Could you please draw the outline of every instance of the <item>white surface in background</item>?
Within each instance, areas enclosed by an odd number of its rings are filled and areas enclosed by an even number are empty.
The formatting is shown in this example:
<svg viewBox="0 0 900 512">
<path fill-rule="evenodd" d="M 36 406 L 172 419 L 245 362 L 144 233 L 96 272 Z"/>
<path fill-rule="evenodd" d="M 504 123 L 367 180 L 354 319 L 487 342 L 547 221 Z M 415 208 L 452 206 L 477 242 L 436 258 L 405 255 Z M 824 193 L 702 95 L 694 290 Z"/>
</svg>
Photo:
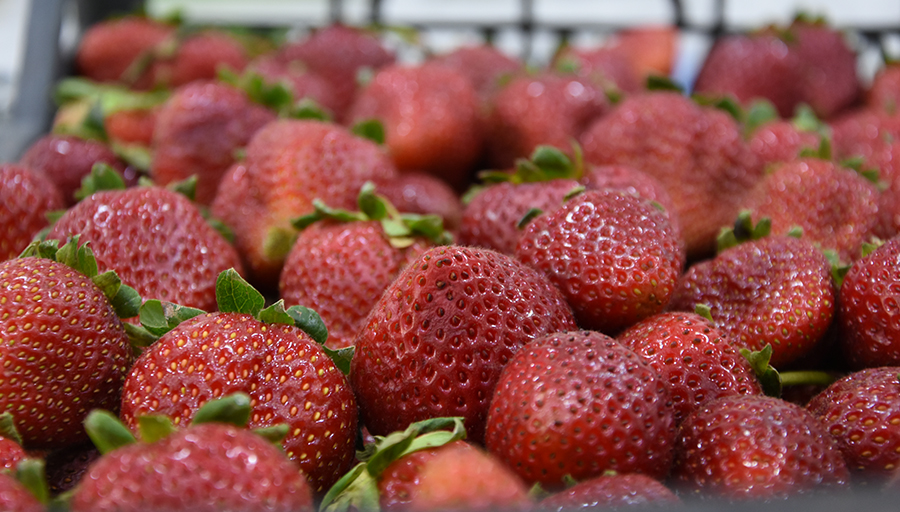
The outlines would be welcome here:
<svg viewBox="0 0 900 512">
<path fill-rule="evenodd" d="M 17 72 L 21 65 L 21 59 L 24 52 L 24 38 L 29 0 L 0 0 L 0 118 L 9 110 L 14 98 L 14 90 L 13 86 Z"/>
</svg>

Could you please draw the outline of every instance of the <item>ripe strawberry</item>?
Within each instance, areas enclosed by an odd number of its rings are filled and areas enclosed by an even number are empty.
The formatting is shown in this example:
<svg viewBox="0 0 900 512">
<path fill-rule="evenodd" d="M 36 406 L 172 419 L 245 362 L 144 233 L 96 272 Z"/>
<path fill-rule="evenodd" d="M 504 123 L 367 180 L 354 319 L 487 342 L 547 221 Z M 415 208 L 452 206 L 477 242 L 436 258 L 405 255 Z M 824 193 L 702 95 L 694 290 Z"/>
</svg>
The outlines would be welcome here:
<svg viewBox="0 0 900 512">
<path fill-rule="evenodd" d="M 830 264 L 824 254 L 806 239 L 772 235 L 725 250 L 713 259 L 698 263 L 689 268 L 679 283 L 668 309 L 678 311 L 693 311 L 699 303 L 709 306 L 716 325 L 734 345 L 756 351 L 770 344 L 773 349 L 771 364 L 777 367 L 791 362 L 812 351 L 828 330 L 834 314 L 836 299 Z"/>
<path fill-rule="evenodd" d="M 71 136 L 49 134 L 41 137 L 28 148 L 19 160 L 19 164 L 27 168 L 53 182 L 62 194 L 68 207 L 77 201 L 75 194 L 81 186 L 83 178 L 89 175 L 95 163 L 107 164 L 124 176 L 126 165 L 108 146 L 98 141 L 86 140 Z"/>
<path fill-rule="evenodd" d="M 2 345 L 3 370 L 0 376 L 0 411 L 11 413 L 26 448 L 61 448 L 87 439 L 80 423 L 93 407 L 116 408 L 122 384 L 132 358 L 131 347 L 122 324 L 107 293 L 114 298 L 123 288 L 112 274 L 97 275 L 96 263 L 84 247 L 77 251 L 75 240 L 58 249 L 55 241 L 32 245 L 26 251 L 29 256 L 0 262 L 0 328 L 5 333 Z"/>
<path fill-rule="evenodd" d="M 219 313 L 202 314 L 178 323 L 179 317 L 175 314 L 175 327 L 164 334 L 136 359 L 125 382 L 122 394 L 121 418 L 136 431 L 141 416 L 152 414 L 167 416 L 177 426 L 184 426 L 198 414 L 198 409 L 210 400 L 237 392 L 248 393 L 252 409 L 249 422 L 251 428 L 268 427 L 283 423 L 288 426 L 288 432 L 282 443 L 288 456 L 307 476 L 314 493 L 320 495 L 352 466 L 357 428 L 356 401 L 347 380 L 319 344 L 297 326 L 295 318 L 304 313 L 296 308 L 285 312 L 282 302 L 265 309 L 262 295 L 250 288 L 232 271 L 226 271 L 218 281 L 217 292 Z M 167 330 L 168 320 L 162 324 Z"/>
<path fill-rule="evenodd" d="M 794 160 L 801 156 L 804 152 L 815 152 L 819 150 L 822 142 L 823 133 L 827 130 L 814 116 L 811 111 L 807 109 L 802 111 L 807 113 L 796 116 L 791 120 L 773 119 L 764 122 L 753 129 L 748 141 L 749 147 L 763 165 Z"/>
<path fill-rule="evenodd" d="M 829 122 L 833 136 L 834 151 L 835 157 L 843 159 L 861 157 L 867 162 L 878 161 L 872 158 L 900 137 L 900 116 L 891 115 L 872 109 L 860 109 L 841 116 Z"/>
<path fill-rule="evenodd" d="M 676 423 L 680 423 L 685 417 L 709 401 L 723 396 L 761 394 L 762 390 L 753 369 L 739 351 L 713 323 L 694 313 L 667 312 L 654 315 L 632 326 L 618 336 L 617 341 L 636 352 L 655 372 L 668 389 L 673 404 Z"/>
<path fill-rule="evenodd" d="M 642 509 L 662 509 L 679 508 L 682 504 L 681 499 L 661 482 L 643 474 L 633 473 L 631 474 L 606 474 L 580 482 L 569 488 L 552 495 L 542 500 L 538 506 L 542 510 L 558 512 L 588 509 L 618 510 L 638 507 Z"/>
<path fill-rule="evenodd" d="M 295 99 L 310 99 L 333 115 L 342 107 L 330 81 L 319 75 L 311 72 L 299 61 L 288 61 L 281 59 L 276 55 L 264 54 L 250 63 L 247 69 L 252 73 L 257 73 L 268 83 L 282 83 L 288 86 Z"/>
<path fill-rule="evenodd" d="M 48 225 L 47 213 L 64 208 L 64 203 L 61 193 L 51 181 L 17 164 L 0 164 L 0 201 L 4 206 L 0 211 L 0 260 L 8 260 L 20 254 L 38 233 Z"/>
<path fill-rule="evenodd" d="M 244 92 L 221 82 L 198 81 L 177 89 L 165 104 L 160 108 L 154 130 L 153 147 L 154 153 L 151 171 L 154 180 L 161 185 L 184 180 L 194 175 L 198 176 L 196 200 L 202 204 L 210 204 L 214 198 L 219 182 L 236 159 L 235 151 L 246 145 L 256 131 L 275 118 L 275 113 L 258 104 L 252 103 Z"/>
<path fill-rule="evenodd" d="M 801 407 L 776 398 L 757 395 L 745 395 L 719 398 L 706 404 L 682 423 L 675 449 L 675 463 L 672 474 L 675 487 L 700 497 L 730 500 L 776 500 L 809 493 L 834 491 L 846 488 L 849 478 L 847 467 L 835 442 L 815 417 Z"/>
<path fill-rule="evenodd" d="M 900 411 L 900 366 L 880 366 L 855 372 L 842 378 L 811 399 L 807 406 L 808 410 L 824 424 L 825 428 L 837 442 L 851 472 L 854 485 L 870 485 L 886 481 L 900 464 L 900 438 L 897 434 L 895 418 Z"/>
<path fill-rule="evenodd" d="M 801 67 L 801 80 L 800 85 L 802 101 L 810 105 L 817 115 L 824 119 L 828 119 L 855 105 L 862 95 L 862 87 L 857 72 L 857 55 L 849 45 L 844 34 L 822 20 L 812 20 L 799 17 L 787 29 L 789 38 L 793 41 L 792 50 L 797 54 Z"/>
<path fill-rule="evenodd" d="M 17 438 L 17 432 L 15 436 L 0 435 L 0 471 L 5 470 L 15 470 L 19 462 L 27 457 L 25 450 L 21 445 L 21 438 Z M 11 414 L 9 419 L 12 420 Z"/>
<path fill-rule="evenodd" d="M 388 199 L 399 211 L 420 214 L 432 214 L 440 216 L 443 220 L 444 227 L 449 231 L 454 231 L 460 228 L 463 206 L 455 191 L 445 182 L 429 174 L 417 172 L 405 172 L 392 179 L 379 184 L 378 193 Z"/>
<path fill-rule="evenodd" d="M 683 247 L 665 213 L 657 209 L 648 200 L 615 190 L 586 191 L 570 200 L 554 212 L 538 217 L 527 226 L 518 243 L 515 254 L 517 259 L 541 271 L 559 288 L 572 308 L 581 327 L 612 334 L 664 309 L 673 293 L 685 262 Z"/>
<path fill-rule="evenodd" d="M 511 258 L 493 251 L 455 246 L 444 246 L 428 250 L 408 265 L 382 295 L 359 332 L 349 378 L 359 401 L 362 422 L 373 434 L 381 435 L 404 428 L 413 422 L 436 416 L 463 416 L 470 439 L 477 442 L 482 438 L 491 395 L 501 369 L 521 346 L 542 334 L 574 329 L 574 320 L 571 311 L 559 292 L 543 275 Z"/>
<path fill-rule="evenodd" d="M 491 401 L 485 436 L 485 447 L 529 484 L 538 483 L 547 490 L 561 490 L 566 475 L 578 480 L 599 476 L 608 470 L 625 473 L 643 473 L 656 478 L 664 478 L 670 469 L 675 430 L 672 405 L 664 381 L 633 352 L 607 336 L 596 332 L 581 331 L 552 334 L 536 339 L 517 352 L 503 370 Z"/>
<path fill-rule="evenodd" d="M 249 512 L 261 510 L 311 512 L 314 508 L 310 486 L 302 474 L 270 440 L 237 425 L 213 421 L 172 432 L 163 431 L 163 437 L 156 436 L 144 442 L 106 445 L 102 443 L 104 454 L 92 466 L 72 494 L 69 505 L 72 512 L 101 511 L 184 511 L 211 512 L 224 510 Z M 99 414 L 94 414 L 89 420 L 88 428 L 93 430 Z M 98 443 L 100 434 L 95 432 L 92 436 Z M 109 417 L 102 420 L 115 422 L 115 418 Z"/>
<path fill-rule="evenodd" d="M 494 46 L 487 44 L 479 45 L 463 46 L 444 54 L 433 56 L 432 61 L 451 68 L 467 77 L 472 84 L 483 105 L 487 105 L 490 100 L 500 87 L 500 82 L 505 78 L 523 70 L 523 63 L 519 60 L 507 55 Z"/>
<path fill-rule="evenodd" d="M 100 268 L 115 270 L 125 283 L 135 288 L 144 299 L 161 299 L 192 307 L 215 310 L 214 284 L 219 273 L 228 268 L 241 268 L 240 260 L 234 248 L 202 215 L 196 205 L 180 193 L 158 186 L 147 186 L 126 189 L 99 191 L 87 197 L 61 216 L 48 234 L 49 238 L 66 239 L 71 236 L 81 235 L 81 243 L 90 242 Z"/>
<path fill-rule="evenodd" d="M 585 80 L 602 86 L 604 90 L 634 93 L 641 89 L 641 78 L 635 65 L 630 59 L 630 55 L 624 50 L 612 44 L 606 44 L 596 47 L 582 48 L 566 47 L 554 57 L 554 67 L 559 70 L 572 70 Z"/>
<path fill-rule="evenodd" d="M 332 207 L 350 209 L 354 207 L 360 189 L 366 181 L 380 182 L 396 177 L 396 170 L 383 150 L 371 141 L 353 135 L 349 130 L 334 124 L 315 121 L 279 120 L 266 125 L 255 134 L 247 146 L 245 159 L 234 166 L 224 177 L 212 206 L 213 213 L 234 231 L 236 246 L 244 259 L 252 280 L 260 287 L 275 288 L 281 268 L 296 235 L 290 220 L 313 211 L 313 200 L 318 198 Z"/>
<path fill-rule="evenodd" d="M 24 484 L 11 474 L 5 473 L 0 473 L 0 509 L 12 512 L 45 512 L 47 508 Z"/>
<path fill-rule="evenodd" d="M 900 276 L 897 271 L 900 260 L 900 238 L 892 238 L 852 265 L 844 278 L 841 286 L 838 319 L 841 334 L 840 341 L 843 352 L 851 367 L 858 369 L 868 367 L 900 365 L 900 328 L 896 321 L 897 309 L 894 305 L 898 296 L 896 289 Z"/>
<path fill-rule="evenodd" d="M 360 193 L 359 202 L 360 212 L 353 212 L 331 209 L 317 203 L 316 213 L 295 221 L 295 226 L 302 230 L 286 260 L 279 281 L 280 296 L 288 304 L 302 305 L 317 311 L 329 329 L 328 348 L 339 349 L 352 345 L 359 329 L 382 293 L 406 265 L 431 246 L 450 241 L 442 230 L 438 217 L 403 216 L 389 203 L 374 193 L 374 186 L 367 184 Z"/>
<path fill-rule="evenodd" d="M 689 257 L 696 258 L 712 251 L 720 228 L 731 223 L 738 213 L 737 206 L 746 192 L 762 175 L 762 169 L 749 150 L 734 119 L 721 110 L 701 106 L 675 92 L 656 91 L 626 98 L 609 113 L 598 120 L 581 137 L 586 162 L 598 165 L 627 165 L 649 174 L 661 182 L 674 203 L 673 213 L 682 232 Z"/>
<path fill-rule="evenodd" d="M 220 68 L 225 67 L 234 72 L 241 72 L 248 64 L 247 52 L 236 38 L 221 30 L 209 29 L 190 34 L 178 41 L 176 49 L 169 55 L 158 57 L 153 64 L 153 72 L 156 84 L 176 88 L 195 81 L 210 80 L 215 79 Z"/>
<path fill-rule="evenodd" d="M 499 90 L 493 100 L 489 115 L 486 140 L 489 162 L 497 169 L 511 168 L 517 158 L 528 157 L 540 145 L 548 145 L 566 149 L 595 120 L 607 112 L 609 103 L 602 89 L 585 79 L 572 76 L 545 73 L 537 76 L 522 75 L 515 77 Z"/>
<path fill-rule="evenodd" d="M 109 113 L 104 119 L 104 126 L 110 141 L 114 143 L 125 144 L 134 144 L 146 147 L 151 146 L 159 109 L 155 108 L 142 108 L 119 110 Z"/>
<path fill-rule="evenodd" d="M 870 239 L 878 222 L 878 192 L 874 185 L 861 175 L 832 162 L 816 158 L 803 158 L 784 162 L 776 166 L 750 190 L 742 204 L 757 219 L 770 218 L 772 233 L 783 235 L 797 227 L 802 228 L 803 238 L 824 248 L 834 250 L 842 261 L 852 261 L 859 258 L 862 244 Z"/>
<path fill-rule="evenodd" d="M 451 68 L 433 62 L 415 66 L 389 66 L 377 72 L 371 81 L 359 93 L 348 114 L 348 122 L 353 123 L 370 119 L 381 120 L 385 129 L 385 143 L 396 166 L 401 171 L 423 171 L 441 178 L 457 189 L 464 189 L 469 180 L 469 176 L 480 156 L 483 147 L 482 122 L 478 97 L 471 83 L 465 76 Z"/>
<path fill-rule="evenodd" d="M 95 81 L 104 82 L 123 82 L 129 70 L 137 71 L 135 62 L 149 58 L 156 48 L 174 37 L 175 27 L 149 18 L 133 16 L 120 18 L 107 20 L 93 25 L 87 29 L 79 42 L 75 58 L 76 66 L 79 73 Z M 132 84 L 144 89 L 149 89 L 154 84 L 146 68 L 140 77 Z"/>
<path fill-rule="evenodd" d="M 900 88 L 900 63 L 896 62 L 887 62 L 885 65 L 877 70 L 868 88 L 864 94 L 864 106 L 870 109 L 883 112 L 892 115 L 897 113 L 900 106 L 900 94 L 897 93 Z"/>
<path fill-rule="evenodd" d="M 315 31 L 307 37 L 299 41 L 285 45 L 278 53 L 278 57 L 286 62 L 299 61 L 310 71 L 328 80 L 335 94 L 337 107 L 334 112 L 335 119 L 339 121 L 343 120 L 357 93 L 358 87 L 358 76 L 363 72 L 373 72 L 394 62 L 396 56 L 383 45 L 377 36 L 359 29 L 339 24 L 334 24 Z"/>
<path fill-rule="evenodd" d="M 629 61 L 635 69 L 639 77 L 644 78 L 650 75 L 669 76 L 675 64 L 679 36 L 679 32 L 674 25 L 638 25 L 630 28 L 618 30 L 607 44 L 626 54 Z"/>
<path fill-rule="evenodd" d="M 680 240 L 681 234 L 677 219 L 674 214 L 675 210 L 675 205 L 665 188 L 659 180 L 648 174 L 635 168 L 624 165 L 589 165 L 579 181 L 589 190 L 610 189 L 620 190 L 656 203 L 668 214 L 670 222 L 677 232 Z"/>
</svg>

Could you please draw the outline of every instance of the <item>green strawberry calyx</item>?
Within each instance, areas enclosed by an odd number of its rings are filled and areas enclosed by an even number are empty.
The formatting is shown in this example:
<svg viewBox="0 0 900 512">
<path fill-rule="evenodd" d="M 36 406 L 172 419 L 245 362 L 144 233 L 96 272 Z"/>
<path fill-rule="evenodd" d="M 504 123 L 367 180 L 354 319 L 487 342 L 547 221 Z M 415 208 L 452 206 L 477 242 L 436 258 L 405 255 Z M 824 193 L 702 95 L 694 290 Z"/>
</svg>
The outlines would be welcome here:
<svg viewBox="0 0 900 512">
<path fill-rule="evenodd" d="M 749 241 L 762 239 L 770 234 L 771 230 L 771 219 L 764 217 L 754 224 L 751 210 L 742 210 L 739 214 L 732 227 L 723 227 L 717 238 L 717 249 L 719 253 L 742 243 Z"/>
<path fill-rule="evenodd" d="M 375 185 L 371 182 L 366 182 L 360 190 L 357 203 L 360 210 L 354 212 L 329 207 L 322 201 L 318 199 L 313 201 L 314 212 L 292 220 L 292 226 L 301 231 L 316 222 L 327 220 L 342 222 L 354 222 L 379 221 L 393 248 L 404 248 L 413 244 L 416 237 L 423 237 L 438 245 L 446 245 L 452 242 L 452 237 L 443 229 L 443 220 L 440 216 L 431 214 L 425 215 L 399 212 L 388 199 L 375 193 Z"/>
<path fill-rule="evenodd" d="M 440 417 L 413 423 L 406 430 L 395 432 L 384 437 L 376 436 L 374 442 L 367 445 L 363 451 L 356 454 L 360 462 L 331 487 L 322 500 L 319 510 L 323 512 L 344 512 L 353 509 L 363 512 L 372 512 L 380 510 L 379 502 L 378 479 L 390 464 L 406 455 L 421 450 L 443 446 L 457 440 L 465 439 L 466 431 L 461 417 Z"/>
<path fill-rule="evenodd" d="M 541 145 L 536 148 L 528 159 L 522 158 L 516 161 L 513 172 L 490 170 L 479 173 L 479 178 L 486 183 L 496 183 L 509 182 L 515 184 L 541 182 L 549 181 L 555 179 L 567 179 L 580 180 L 584 173 L 585 165 L 581 146 L 577 142 L 571 141 L 572 151 L 570 156 L 557 147 L 548 145 Z"/>
<path fill-rule="evenodd" d="M 301 119 L 324 121 L 330 121 L 333 117 L 327 110 L 312 99 L 307 97 L 297 99 L 291 87 L 286 81 L 280 80 L 273 81 L 267 79 L 257 72 L 248 70 L 239 75 L 227 67 L 218 70 L 218 78 L 223 82 L 243 91 L 252 102 L 259 104 L 275 112 L 282 118 Z"/>
</svg>

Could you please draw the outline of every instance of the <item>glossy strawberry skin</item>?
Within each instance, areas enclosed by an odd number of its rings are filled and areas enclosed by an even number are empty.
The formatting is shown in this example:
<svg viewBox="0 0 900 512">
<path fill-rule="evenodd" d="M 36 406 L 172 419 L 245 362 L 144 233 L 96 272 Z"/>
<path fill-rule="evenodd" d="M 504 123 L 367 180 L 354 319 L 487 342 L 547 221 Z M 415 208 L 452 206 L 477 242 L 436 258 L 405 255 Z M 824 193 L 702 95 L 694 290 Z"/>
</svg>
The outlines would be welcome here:
<svg viewBox="0 0 900 512">
<path fill-rule="evenodd" d="M 393 247 L 380 224 L 374 221 L 363 222 L 315 224 L 305 229 L 299 236 L 286 260 L 279 280 L 279 290 L 287 306 L 300 305 L 313 309 L 320 315 L 328 328 L 328 346 L 332 348 L 344 348 L 353 344 L 358 330 L 381 295 L 403 268 L 430 245 L 424 240 L 402 249 Z"/>
<path fill-rule="evenodd" d="M 682 505 L 681 499 L 660 481 L 639 473 L 621 474 L 605 475 L 582 481 L 567 489 L 552 495 L 542 500 L 539 505 L 541 510 L 558 512 L 589 509 L 624 509 L 636 507 L 654 509 L 677 508 Z"/>
<path fill-rule="evenodd" d="M 60 263 L 41 258 L 20 258 L 0 263 L 0 328 L 5 334 L 2 345 L 3 370 L 0 374 L 0 410 L 11 413 L 27 448 L 59 448 L 87 439 L 81 423 L 92 408 L 117 409 L 121 389 L 131 360 L 131 347 L 121 322 L 101 290 L 86 276 Z"/>
<path fill-rule="evenodd" d="M 0 200 L 4 206 L 0 211 L 0 260 L 7 260 L 18 256 L 28 245 L 37 233 L 49 225 L 45 213 L 64 208 L 63 196 L 53 183 L 47 179 L 37 175 L 21 165 L 13 164 L 1 164 L 0 169 Z"/>
<path fill-rule="evenodd" d="M 98 192 L 83 200 L 63 215 L 52 228 L 47 237 L 61 239 L 80 234 L 79 244 L 89 243 L 101 270 L 115 270 L 123 282 L 136 289 L 144 300 L 158 299 L 210 311 L 216 311 L 215 282 L 221 272 L 230 268 L 242 271 L 242 265 L 235 249 L 205 220 L 196 206 L 184 196 L 168 189 L 154 186 Z"/>
<path fill-rule="evenodd" d="M 521 346 L 543 334 L 575 328 L 572 313 L 559 292 L 539 273 L 507 256 L 488 250 L 455 246 L 443 246 L 426 251 L 403 271 L 379 299 L 357 336 L 350 378 L 359 401 L 361 420 L 373 434 L 384 435 L 404 428 L 412 422 L 439 416 L 464 416 L 469 439 L 477 442 L 482 438 L 491 395 L 501 369 Z"/>
<path fill-rule="evenodd" d="M 523 66 L 522 62 L 504 53 L 495 46 L 487 45 L 472 45 L 459 47 L 448 53 L 433 57 L 433 61 L 456 70 L 466 76 L 472 84 L 483 104 L 487 104 L 500 87 L 503 79 L 521 71 Z"/>
<path fill-rule="evenodd" d="M 748 362 L 714 324 L 697 314 L 666 312 L 645 319 L 632 326 L 618 336 L 616 340 L 636 352 L 657 374 L 667 387 L 675 410 L 676 423 L 680 423 L 685 417 L 708 401 L 724 396 L 753 394 L 757 395 L 762 393 L 758 380 Z"/>
<path fill-rule="evenodd" d="M 673 485 L 684 492 L 707 498 L 716 498 L 735 501 L 748 500 L 774 500 L 814 492 L 836 491 L 847 488 L 849 477 L 847 467 L 835 442 L 820 423 L 810 413 L 798 406 L 779 399 L 763 396 L 723 397 L 710 402 L 687 418 L 681 427 L 675 449 L 675 465 L 672 473 Z"/>
<path fill-rule="evenodd" d="M 455 191 L 444 181 L 432 175 L 419 172 L 405 172 L 392 179 L 380 184 L 376 193 L 385 197 L 401 212 L 439 215 L 443 220 L 443 227 L 450 232 L 455 232 L 460 226 L 462 215 L 463 205 Z"/>
<path fill-rule="evenodd" d="M 714 259 L 695 264 L 683 276 L 668 309 L 678 311 L 693 311 L 699 303 L 709 306 L 716 325 L 735 346 L 759 351 L 768 344 L 773 348 L 771 364 L 776 367 L 789 363 L 810 352 L 823 337 L 832 323 L 836 306 L 835 291 L 827 259 L 813 244 L 805 240 L 773 235 L 759 240 L 746 242 L 721 253 Z"/>
<path fill-rule="evenodd" d="M 307 476 L 315 494 L 322 495 L 353 464 L 357 421 L 356 403 L 346 379 L 320 347 L 301 331 L 293 326 L 261 323 L 248 315 L 232 313 L 212 313 L 184 322 L 164 336 L 140 356 L 133 366 L 123 388 L 121 418 L 135 430 L 138 416 L 149 414 L 162 414 L 170 417 L 176 425 L 186 425 L 200 406 L 212 399 L 240 391 L 251 395 L 252 414 L 248 426 L 252 429 L 284 423 L 291 428 L 282 443 L 287 455 Z"/>
<path fill-rule="evenodd" d="M 845 376 L 812 398 L 806 408 L 824 424 L 826 429 L 836 440 L 851 471 L 854 485 L 871 485 L 888 479 L 900 464 L 900 438 L 897 434 L 896 419 L 900 411 L 900 366 L 881 366 L 865 369 Z"/>
<path fill-rule="evenodd" d="M 515 254 L 517 259 L 543 272 L 560 289 L 575 312 L 580 327 L 612 334 L 640 320 L 663 310 L 673 294 L 685 261 L 684 250 L 666 214 L 642 198 L 614 190 L 585 191 L 549 215 L 540 216 L 529 224 L 520 238 Z"/>
<path fill-rule="evenodd" d="M 8 470 L 15 471 L 17 464 L 27 456 L 27 455 L 23 447 L 14 440 L 4 436 L 0 436 L 0 470 Z"/>
<path fill-rule="evenodd" d="M 174 36 L 175 27 L 143 17 L 130 16 L 95 24 L 87 30 L 80 41 L 76 56 L 76 64 L 80 73 L 93 80 L 103 82 L 114 82 L 123 81 L 127 69 L 138 59 L 154 51 L 157 46 Z M 148 89 L 154 85 L 149 72 L 145 71 L 135 85 L 142 89 Z"/>
<path fill-rule="evenodd" d="M 177 432 L 155 443 L 129 445 L 105 454 L 92 466 L 72 496 L 71 507 L 72 512 L 101 511 L 148 511 L 153 510 L 211 512 L 223 510 L 312 511 L 314 507 L 311 490 L 302 473 L 271 443 L 252 432 L 229 425 L 210 423 Z"/>
<path fill-rule="evenodd" d="M 898 314 L 896 303 L 898 298 L 897 287 L 900 277 L 897 270 L 900 259 L 900 238 L 892 238 L 867 256 L 853 264 L 845 277 L 841 287 L 838 319 L 841 332 L 840 340 L 843 353 L 852 367 L 858 369 L 868 367 L 900 365 L 900 331 L 896 318 Z"/>
<path fill-rule="evenodd" d="M 671 451 L 675 433 L 673 410 L 665 384 L 636 354 L 605 335 L 596 332 L 579 331 L 553 334 L 536 339 L 521 349 L 504 369 L 492 398 L 485 437 L 485 446 L 528 483 L 540 483 L 546 490 L 561 490 L 566 474 L 578 480 L 599 476 L 609 469 L 621 473 L 640 472 L 659 479 L 665 477 L 671 465 Z"/>
<path fill-rule="evenodd" d="M 243 91 L 219 82 L 201 81 L 178 88 L 160 109 L 156 119 L 153 135 L 153 145 L 154 153 L 151 170 L 155 182 L 161 186 L 197 175 L 196 199 L 199 203 L 209 205 L 213 200 L 221 178 L 235 161 L 235 151 L 245 146 L 255 132 L 276 117 L 274 113 L 259 105 L 252 103 Z"/>
<path fill-rule="evenodd" d="M 817 151 L 820 145 L 820 137 L 818 133 L 811 131 L 804 131 L 797 128 L 792 122 L 785 120 L 779 120 L 761 125 L 752 135 L 749 140 L 750 149 L 764 165 L 794 160 L 799 157 L 802 150 L 812 150 Z"/>
</svg>

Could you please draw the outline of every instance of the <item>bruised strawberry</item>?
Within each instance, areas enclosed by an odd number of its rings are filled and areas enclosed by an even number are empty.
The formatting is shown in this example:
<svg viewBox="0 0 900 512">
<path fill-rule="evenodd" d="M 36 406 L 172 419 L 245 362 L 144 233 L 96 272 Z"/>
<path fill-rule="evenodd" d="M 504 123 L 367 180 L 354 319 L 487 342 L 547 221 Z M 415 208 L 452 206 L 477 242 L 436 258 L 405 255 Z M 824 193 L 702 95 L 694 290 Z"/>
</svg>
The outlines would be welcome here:
<svg viewBox="0 0 900 512">
<path fill-rule="evenodd" d="M 698 314 L 667 312 L 652 316 L 632 326 L 618 336 L 618 341 L 638 354 L 655 372 L 668 389 L 673 404 L 676 423 L 680 423 L 685 417 L 707 402 L 723 396 L 761 394 L 762 390 L 752 367 L 740 353 L 739 348 L 731 343 L 714 324 Z"/>
<path fill-rule="evenodd" d="M 769 501 L 818 492 L 834 492 L 847 488 L 849 477 L 848 470 L 836 443 L 814 416 L 801 407 L 776 398 L 755 395 L 720 398 L 710 402 L 688 417 L 682 425 L 675 449 L 675 465 L 672 473 L 673 485 L 684 492 L 704 498 L 737 501 L 756 499 Z"/>
<path fill-rule="evenodd" d="M 656 478 L 664 478 L 670 469 L 675 431 L 675 422 L 668 391 L 662 379 L 633 352 L 607 336 L 596 332 L 581 331 L 552 334 L 535 339 L 516 353 L 502 371 L 491 402 L 485 436 L 485 446 L 529 484 L 538 483 L 547 490 L 561 490 L 566 475 L 578 480 L 599 476 L 608 470 L 624 473 L 643 473 Z"/>
<path fill-rule="evenodd" d="M 348 122 L 353 123 L 373 119 L 381 120 L 385 130 L 385 143 L 396 166 L 401 171 L 423 171 L 441 178 L 457 189 L 463 189 L 468 182 L 469 176 L 480 156 L 483 145 L 482 124 L 479 101 L 474 88 L 466 77 L 454 69 L 433 63 L 427 63 L 417 66 L 390 66 L 378 71 L 372 79 L 359 93 L 348 114 Z"/>
<path fill-rule="evenodd" d="M 700 262 L 689 268 L 679 283 L 669 308 L 680 311 L 693 311 L 698 304 L 708 305 L 717 327 L 737 346 L 757 351 L 771 344 L 773 351 L 771 364 L 777 367 L 791 362 L 812 351 L 821 340 L 832 323 L 836 299 L 830 264 L 824 254 L 806 239 L 772 235 L 727 249 L 713 259 Z"/>
<path fill-rule="evenodd" d="M 98 163 L 107 164 L 125 177 L 126 164 L 106 145 L 97 141 L 87 140 L 72 136 L 50 134 L 42 136 L 28 148 L 19 160 L 19 164 L 46 178 L 55 184 L 65 199 L 67 205 L 71 206 L 77 201 L 75 194 L 81 186 L 83 178 L 89 175 L 94 165 Z"/>
<path fill-rule="evenodd" d="M 367 181 L 380 183 L 396 176 L 396 170 L 386 153 L 372 141 L 356 136 L 341 126 L 325 122 L 296 120 L 277 120 L 266 125 L 255 134 L 247 146 L 245 159 L 232 167 L 224 177 L 212 206 L 213 213 L 234 231 L 236 246 L 244 259 L 251 278 L 258 286 L 271 289 L 277 287 L 279 272 L 297 234 L 289 221 L 313 211 L 313 200 L 318 199 L 335 208 L 353 209 L 361 187 Z"/>
<path fill-rule="evenodd" d="M 543 272 L 561 291 L 573 310 L 580 326 L 612 334 L 642 319 L 662 311 L 671 299 L 685 263 L 684 249 L 666 214 L 644 199 L 619 191 L 608 189 L 585 192 L 569 200 L 552 213 L 539 216 L 527 226 L 518 243 L 515 253 L 517 259 Z"/>
<path fill-rule="evenodd" d="M 17 164 L 0 164 L 0 201 L 4 205 L 0 213 L 0 260 L 8 260 L 19 255 L 39 232 L 48 226 L 47 213 L 65 208 L 62 195 L 54 183 Z"/>
<path fill-rule="evenodd" d="M 655 91 L 626 98 L 609 113 L 598 120 L 583 134 L 581 140 L 587 162 L 597 165 L 627 165 L 649 174 L 661 182 L 674 203 L 674 215 L 681 230 L 689 257 L 695 258 L 713 251 L 716 237 L 721 227 L 732 223 L 738 212 L 738 205 L 747 191 L 762 175 L 762 168 L 752 155 L 734 119 L 721 110 L 700 106 L 688 98 L 674 92 Z"/>
<path fill-rule="evenodd" d="M 385 291 L 363 325 L 356 339 L 356 349 L 351 366 L 350 379 L 359 401 L 362 422 L 373 434 L 380 435 L 404 428 L 413 422 L 436 416 L 464 416 L 470 440 L 482 440 L 490 399 L 501 369 L 521 346 L 542 334 L 574 329 L 574 321 L 570 308 L 550 282 L 536 271 L 495 251 L 446 245 L 428 250 L 408 265 Z"/>
<path fill-rule="evenodd" d="M 552 495 L 542 500 L 539 504 L 540 510 L 559 512 L 588 509 L 606 509 L 615 510 L 639 507 L 644 510 L 677 508 L 682 505 L 681 499 L 671 490 L 658 480 L 639 473 L 620 474 L 606 474 L 582 481 L 565 490 Z"/>
<path fill-rule="evenodd" d="M 210 204 L 214 198 L 219 183 L 236 158 L 235 152 L 246 145 L 255 132 L 275 118 L 275 114 L 267 109 L 250 101 L 245 93 L 224 83 L 202 81 L 189 84 L 176 90 L 160 110 L 155 125 L 153 142 L 154 154 L 151 171 L 155 181 L 161 185 L 184 180 L 193 175 L 197 176 L 196 200 L 202 204 Z"/>
<path fill-rule="evenodd" d="M 156 48 L 174 37 L 176 29 L 170 25 L 144 17 L 130 16 L 122 18 L 107 20 L 93 25 L 87 29 L 78 45 L 75 59 L 78 72 L 93 80 L 101 82 L 122 82 L 130 69 L 135 71 L 139 60 L 150 58 Z M 133 84 L 149 89 L 153 84 L 149 74 L 145 71 L 144 76 Z"/>
</svg>

